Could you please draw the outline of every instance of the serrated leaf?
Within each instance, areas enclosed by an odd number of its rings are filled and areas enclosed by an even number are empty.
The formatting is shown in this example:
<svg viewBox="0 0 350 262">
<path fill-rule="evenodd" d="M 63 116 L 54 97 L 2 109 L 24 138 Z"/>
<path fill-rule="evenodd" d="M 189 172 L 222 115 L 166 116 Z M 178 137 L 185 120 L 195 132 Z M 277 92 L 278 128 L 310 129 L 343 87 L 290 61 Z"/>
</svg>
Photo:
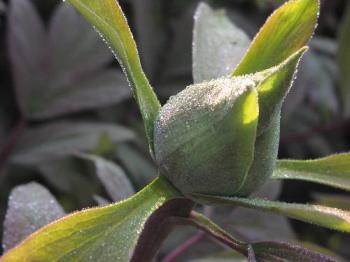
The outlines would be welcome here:
<svg viewBox="0 0 350 262">
<path fill-rule="evenodd" d="M 34 164 L 44 160 L 53 159 L 83 151 L 93 151 L 98 144 L 100 136 L 104 134 L 108 134 L 114 143 L 123 142 L 131 140 L 136 136 L 130 129 L 114 124 L 88 122 L 58 121 L 58 122 L 47 124 L 29 129 L 22 135 L 17 144 L 11 159 L 11 163 L 24 164 Z"/>
<path fill-rule="evenodd" d="M 113 0 L 97 1 L 93 0 L 69 0 L 69 2 L 98 30 L 101 35 L 110 46 L 114 52 L 119 62 L 123 68 L 132 86 L 135 98 L 137 100 L 143 119 L 150 148 L 153 149 L 153 130 L 154 122 L 160 108 L 160 104 L 142 69 L 136 45 L 126 19 L 118 2 L 119 1 Z"/>
<path fill-rule="evenodd" d="M 112 60 L 112 56 L 105 45 L 90 26 L 77 14 L 73 8 L 61 3 L 55 10 L 48 27 L 48 32 L 45 32 L 43 24 L 30 1 L 13 0 L 10 4 L 8 30 L 8 46 L 15 84 L 17 100 L 22 113 L 28 118 L 38 119 L 49 118 L 88 109 L 93 109 L 119 102 L 131 95 L 127 83 L 119 71 L 110 69 L 105 71 L 102 67 Z"/>
<path fill-rule="evenodd" d="M 125 173 L 118 165 L 112 162 L 97 156 L 84 154 L 85 155 L 80 155 L 82 158 L 92 162 L 95 168 L 97 177 L 98 177 L 106 190 L 108 194 L 114 202 L 120 201 L 129 197 L 133 195 L 135 192 L 133 187 Z"/>
<path fill-rule="evenodd" d="M 157 211 L 165 207 L 167 202 L 181 198 L 178 192 L 163 178 L 159 178 L 133 197 L 118 203 L 99 208 L 94 208 L 74 213 L 54 222 L 31 235 L 16 247 L 5 254 L 0 260 L 1 262 L 14 261 L 56 261 L 60 260 L 65 261 L 122 261 L 149 261 L 150 250 L 154 249 L 153 243 L 157 236 L 157 231 L 148 236 L 148 245 L 150 245 L 143 253 L 133 254 L 143 237 L 143 232 L 147 222 L 147 227 L 151 226 L 152 215 L 157 213 Z M 175 210 L 166 210 L 170 212 L 181 214 L 180 207 Z M 158 217 L 157 223 L 164 221 L 165 217 Z M 157 229 L 159 229 L 160 224 L 157 224 Z"/>
<path fill-rule="evenodd" d="M 292 179 L 308 181 L 322 184 L 334 187 L 348 191 L 350 191 L 350 154 L 346 153 L 340 154 L 333 155 L 318 159 L 312 160 L 280 160 L 278 161 L 272 177 L 275 179 Z"/>
<path fill-rule="evenodd" d="M 347 2 L 347 7 L 338 36 L 338 42 L 339 46 L 338 51 L 338 57 L 339 75 L 340 81 L 339 85 L 340 97 L 344 111 L 344 116 L 349 116 L 350 112 L 350 72 L 350 48 L 349 50 L 350 42 L 350 33 L 349 35 L 350 27 L 350 4 Z"/>
<path fill-rule="evenodd" d="M 223 197 L 219 196 L 197 194 L 193 194 L 194 199 L 202 203 L 209 204 L 233 205 L 265 211 L 267 211 L 283 215 L 288 217 L 317 225 L 331 229 L 346 232 L 350 232 L 350 212 L 335 208 L 317 205 L 300 204 L 280 202 L 278 201 L 272 201 L 256 198 Z"/>
<path fill-rule="evenodd" d="M 225 12 L 225 10 L 214 10 L 204 2 L 201 2 L 198 6 L 194 18 L 195 20 L 193 32 L 193 48 L 192 52 L 193 56 L 193 75 L 194 83 L 199 83 L 227 75 L 233 70 L 243 56 L 249 45 L 250 41 L 249 37 L 239 28 L 230 21 Z"/>
<path fill-rule="evenodd" d="M 302 47 L 306 45 L 314 31 L 316 25 L 319 8 L 319 0 L 292 0 L 294 1 L 289 1 L 276 10 L 269 18 L 256 36 L 244 57 L 233 73 L 233 75 L 241 75 L 259 72 L 278 64 L 279 64 Z"/>
<path fill-rule="evenodd" d="M 4 230 L 2 240 L 2 245 L 4 252 L 5 252 L 12 248 L 33 232 L 59 218 L 64 216 L 65 212 L 60 205 L 47 189 L 39 184 L 33 182 L 28 184 L 18 186 L 13 189 L 9 197 L 9 201 L 3 228 Z"/>
</svg>

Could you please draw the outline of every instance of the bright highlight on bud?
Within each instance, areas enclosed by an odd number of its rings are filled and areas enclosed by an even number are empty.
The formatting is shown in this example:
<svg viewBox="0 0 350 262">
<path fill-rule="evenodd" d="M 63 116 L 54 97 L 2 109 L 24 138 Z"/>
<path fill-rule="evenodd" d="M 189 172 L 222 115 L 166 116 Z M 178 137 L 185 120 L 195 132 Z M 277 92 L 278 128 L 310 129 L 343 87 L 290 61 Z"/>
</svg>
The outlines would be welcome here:
<svg viewBox="0 0 350 262">
<path fill-rule="evenodd" d="M 221 78 L 190 86 L 178 94 L 170 98 L 161 110 L 155 123 L 154 143 L 155 155 L 161 174 L 165 176 L 185 195 L 196 193 L 211 195 L 234 196 L 246 196 L 253 192 L 271 176 L 277 157 L 279 137 L 279 120 L 282 101 L 289 90 L 300 58 L 306 49 L 302 48 L 279 65 L 270 69 L 251 75 Z"/>
</svg>

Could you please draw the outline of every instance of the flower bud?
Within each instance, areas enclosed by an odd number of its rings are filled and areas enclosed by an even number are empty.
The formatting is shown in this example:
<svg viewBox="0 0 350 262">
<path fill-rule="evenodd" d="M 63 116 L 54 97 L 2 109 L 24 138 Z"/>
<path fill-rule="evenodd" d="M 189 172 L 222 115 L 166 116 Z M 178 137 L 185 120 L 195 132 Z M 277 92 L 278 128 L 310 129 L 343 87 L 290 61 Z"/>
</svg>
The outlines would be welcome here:
<svg viewBox="0 0 350 262">
<path fill-rule="evenodd" d="M 278 66 L 256 74 L 244 76 L 220 78 L 199 84 L 191 85 L 173 97 L 164 105 L 159 114 L 155 124 L 154 143 L 155 155 L 161 174 L 165 176 L 185 195 L 196 193 L 211 195 L 234 196 L 245 196 L 253 192 L 271 176 L 277 157 L 279 137 L 279 126 L 281 105 L 284 97 L 288 91 L 298 62 L 305 49 L 302 49 Z"/>
</svg>

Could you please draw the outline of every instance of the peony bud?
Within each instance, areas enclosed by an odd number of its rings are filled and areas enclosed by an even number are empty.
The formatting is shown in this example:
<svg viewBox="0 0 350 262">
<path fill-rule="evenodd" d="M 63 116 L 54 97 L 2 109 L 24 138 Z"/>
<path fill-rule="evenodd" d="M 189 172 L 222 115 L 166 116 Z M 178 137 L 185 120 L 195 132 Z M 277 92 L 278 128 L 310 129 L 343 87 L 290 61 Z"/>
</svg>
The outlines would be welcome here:
<svg viewBox="0 0 350 262">
<path fill-rule="evenodd" d="M 251 75 L 234 77 L 226 77 L 190 86 L 171 98 L 162 108 L 155 123 L 154 144 L 156 160 L 160 168 L 161 174 L 165 176 L 185 195 L 196 193 L 227 196 L 246 196 L 253 192 L 271 176 L 277 157 L 279 137 L 279 122 L 282 101 L 289 90 L 297 64 L 305 49 L 301 49 L 280 65 L 262 72 Z"/>
</svg>

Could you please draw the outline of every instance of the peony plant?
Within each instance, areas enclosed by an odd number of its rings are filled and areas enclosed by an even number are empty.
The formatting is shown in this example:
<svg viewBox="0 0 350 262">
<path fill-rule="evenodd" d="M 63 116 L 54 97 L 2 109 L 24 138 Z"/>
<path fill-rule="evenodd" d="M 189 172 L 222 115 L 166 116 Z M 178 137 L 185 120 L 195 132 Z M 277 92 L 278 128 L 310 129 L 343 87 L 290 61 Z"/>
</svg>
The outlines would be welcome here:
<svg viewBox="0 0 350 262">
<path fill-rule="evenodd" d="M 290 243 L 274 242 L 264 242 L 246 243 L 236 239 L 206 217 L 192 209 L 197 205 L 226 205 L 239 206 L 277 213 L 288 217 L 339 231 L 350 233 L 350 212 L 325 206 L 279 202 L 256 198 L 250 196 L 269 180 L 278 179 L 296 179 L 314 182 L 350 191 L 350 154 L 345 153 L 314 160 L 277 160 L 282 102 L 292 86 L 300 59 L 307 50 L 307 44 L 315 30 L 319 9 L 319 0 L 292 0 L 284 4 L 270 16 L 248 48 L 238 64 L 226 64 L 225 57 L 230 56 L 227 52 L 235 48 L 220 39 L 208 38 L 212 50 L 203 49 L 200 41 L 194 41 L 194 83 L 170 99 L 162 107 L 142 68 L 136 45 L 126 19 L 117 0 L 68 0 L 96 29 L 113 51 L 128 79 L 141 113 L 151 154 L 159 168 L 159 177 L 142 190 L 126 200 L 103 207 L 88 209 L 69 215 L 46 226 L 31 235 L 4 255 L 0 261 L 151 261 L 169 232 L 178 225 L 191 225 L 200 229 L 230 248 L 247 257 L 248 261 L 335 261 L 335 259 Z M 212 8 L 201 2 L 195 16 L 197 20 Z M 211 55 L 213 59 L 201 59 Z"/>
</svg>

